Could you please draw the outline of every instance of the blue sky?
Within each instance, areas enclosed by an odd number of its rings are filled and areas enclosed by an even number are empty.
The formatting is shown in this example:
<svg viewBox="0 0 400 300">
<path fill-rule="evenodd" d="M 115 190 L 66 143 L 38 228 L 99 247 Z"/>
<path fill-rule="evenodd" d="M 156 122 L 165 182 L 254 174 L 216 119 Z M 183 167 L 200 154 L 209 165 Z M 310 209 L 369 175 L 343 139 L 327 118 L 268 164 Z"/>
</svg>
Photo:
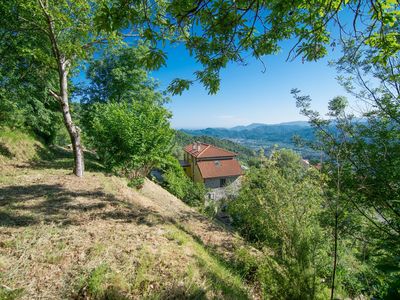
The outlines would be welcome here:
<svg viewBox="0 0 400 300">
<path fill-rule="evenodd" d="M 305 119 L 300 115 L 290 92 L 291 88 L 299 88 L 303 93 L 311 95 L 313 102 L 313 107 L 322 113 L 326 112 L 328 101 L 338 95 L 345 95 L 345 91 L 337 82 L 335 78 L 337 74 L 335 69 L 328 66 L 328 61 L 339 54 L 340 49 L 335 49 L 328 57 L 317 62 L 302 62 L 300 57 L 292 62 L 285 62 L 292 43 L 288 41 L 282 44 L 282 50 L 280 54 L 273 56 L 268 56 L 263 59 L 267 70 L 263 73 L 264 67 L 260 62 L 250 58 L 247 66 L 231 64 L 221 72 L 221 83 L 219 92 L 215 95 L 209 95 L 201 84 L 194 84 L 190 89 L 179 96 L 173 96 L 168 108 L 173 112 L 172 127 L 178 128 L 232 127 L 238 125 L 244 125 L 252 123 L 278 123 Z M 161 88 L 165 88 L 171 80 L 177 77 L 193 79 L 193 72 L 200 68 L 183 47 L 179 47 L 167 49 L 168 59 L 167 66 L 151 74 L 161 82 Z"/>
</svg>

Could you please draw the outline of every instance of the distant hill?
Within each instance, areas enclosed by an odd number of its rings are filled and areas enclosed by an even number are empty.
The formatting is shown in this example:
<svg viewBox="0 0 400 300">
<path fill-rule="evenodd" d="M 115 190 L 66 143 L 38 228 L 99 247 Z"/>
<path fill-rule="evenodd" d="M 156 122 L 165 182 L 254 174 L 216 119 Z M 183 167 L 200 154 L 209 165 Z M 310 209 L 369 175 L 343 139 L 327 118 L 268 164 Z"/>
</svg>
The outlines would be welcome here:
<svg viewBox="0 0 400 300">
<path fill-rule="evenodd" d="M 230 128 L 228 130 L 235 131 L 252 130 L 260 127 L 277 126 L 294 126 L 309 127 L 310 125 L 305 121 L 291 121 L 293 122 L 288 122 L 276 124 L 268 124 L 258 123 L 254 123 L 247 125 L 241 125 Z M 225 129 L 223 128 L 212 128 L 215 129 Z"/>
<path fill-rule="evenodd" d="M 270 125 L 264 124 L 253 124 L 246 126 L 239 126 L 228 129 L 224 128 L 211 128 L 192 130 L 181 130 L 184 132 L 196 136 L 206 135 L 220 138 L 237 139 L 264 140 L 272 142 L 281 142 L 290 143 L 294 135 L 298 135 L 303 138 L 309 139 L 313 139 L 314 137 L 312 128 L 305 122 L 294 122 L 292 123 L 274 124 Z"/>
<path fill-rule="evenodd" d="M 293 141 L 293 136 L 298 136 L 305 140 L 314 140 L 314 135 L 313 130 L 307 122 L 301 121 L 296 121 L 294 122 L 290 122 L 278 124 L 265 124 L 255 123 L 245 126 L 238 126 L 231 128 L 209 128 L 194 130 L 181 130 L 184 132 L 193 136 L 210 136 L 222 139 L 228 139 L 234 142 L 239 143 L 244 146 L 257 150 L 261 148 L 266 149 L 267 152 L 276 145 L 281 148 L 289 148 L 298 151 L 305 157 L 311 158 L 319 155 L 309 149 L 306 149 L 297 147 Z"/>
<path fill-rule="evenodd" d="M 236 126 L 229 129 L 235 131 L 250 130 L 256 128 L 260 126 L 264 126 L 266 124 L 258 123 L 253 123 L 249 125 L 246 125 Z"/>
<path fill-rule="evenodd" d="M 253 150 L 245 146 L 233 141 L 225 139 L 222 139 L 215 137 L 203 135 L 191 135 L 186 133 L 182 131 L 177 130 L 175 134 L 175 140 L 176 148 L 175 153 L 180 159 L 183 154 L 183 147 L 193 142 L 198 141 L 216 146 L 233 152 L 238 154 L 238 159 L 243 162 L 247 162 L 252 156 L 253 158 L 255 154 Z"/>
<path fill-rule="evenodd" d="M 308 122 L 309 121 L 293 121 L 289 122 L 285 122 L 278 124 L 281 125 L 292 125 L 303 126 L 308 127 L 310 126 Z"/>
</svg>

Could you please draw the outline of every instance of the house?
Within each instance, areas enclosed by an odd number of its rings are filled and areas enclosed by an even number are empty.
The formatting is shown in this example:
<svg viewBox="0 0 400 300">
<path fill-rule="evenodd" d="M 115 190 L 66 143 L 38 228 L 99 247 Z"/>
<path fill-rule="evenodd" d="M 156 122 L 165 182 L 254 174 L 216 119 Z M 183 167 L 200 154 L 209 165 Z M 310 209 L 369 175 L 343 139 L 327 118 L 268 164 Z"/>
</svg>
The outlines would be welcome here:
<svg viewBox="0 0 400 300">
<path fill-rule="evenodd" d="M 236 154 L 232 152 L 219 148 L 209 144 L 199 142 L 195 142 L 184 147 L 184 161 L 180 162 L 186 173 L 194 182 L 203 182 L 207 188 L 217 188 L 224 187 L 237 180 L 243 173 L 241 166 L 236 159 Z"/>
</svg>

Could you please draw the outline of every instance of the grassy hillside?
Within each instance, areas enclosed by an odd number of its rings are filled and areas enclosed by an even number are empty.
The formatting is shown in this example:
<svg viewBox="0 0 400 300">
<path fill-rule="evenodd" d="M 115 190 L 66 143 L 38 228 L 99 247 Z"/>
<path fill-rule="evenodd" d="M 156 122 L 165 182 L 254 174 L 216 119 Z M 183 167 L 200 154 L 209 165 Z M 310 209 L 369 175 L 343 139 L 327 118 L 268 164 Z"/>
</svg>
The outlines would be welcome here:
<svg viewBox="0 0 400 300">
<path fill-rule="evenodd" d="M 0 127 L 0 163 L 4 163 L 8 162 L 12 160 L 17 161 L 27 161 L 39 158 L 39 154 L 46 148 L 31 135 L 27 133 L 16 131 L 6 127 Z"/>
<path fill-rule="evenodd" d="M 102 172 L 101 166 L 91 155 L 87 153 L 87 172 L 83 180 L 71 175 L 72 157 L 70 152 L 64 149 L 53 150 L 49 159 L 43 159 L 39 152 L 45 151 L 43 146 L 24 134 L 14 134 L 14 139 L 8 137 L 10 133 L 0 132 L 1 153 L 0 174 L 0 299 L 193 299 L 243 299 L 258 298 L 255 288 L 247 285 L 235 270 L 235 253 L 248 248 L 239 237 L 201 215 L 151 181 L 146 181 L 143 189 L 139 191 L 128 188 L 125 180 Z M 26 142 L 24 149 L 16 146 Z"/>
</svg>

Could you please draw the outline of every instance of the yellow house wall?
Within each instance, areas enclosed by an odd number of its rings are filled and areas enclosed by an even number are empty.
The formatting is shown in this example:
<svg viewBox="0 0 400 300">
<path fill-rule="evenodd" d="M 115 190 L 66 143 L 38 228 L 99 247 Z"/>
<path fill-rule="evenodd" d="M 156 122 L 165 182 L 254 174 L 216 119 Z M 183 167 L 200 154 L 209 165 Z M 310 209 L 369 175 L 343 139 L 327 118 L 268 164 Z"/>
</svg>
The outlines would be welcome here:
<svg viewBox="0 0 400 300">
<path fill-rule="evenodd" d="M 184 157 L 186 161 L 191 165 L 189 166 L 184 168 L 184 170 L 187 176 L 191 178 L 194 182 L 204 182 L 204 180 L 202 177 L 199 169 L 196 162 L 196 158 L 195 158 L 187 153 L 185 153 Z"/>
<path fill-rule="evenodd" d="M 194 176 L 193 181 L 196 182 L 204 182 L 199 169 L 197 165 L 195 165 L 194 170 Z"/>
<path fill-rule="evenodd" d="M 184 170 L 187 176 L 193 180 L 193 160 L 191 156 L 187 153 L 185 153 L 184 156 L 184 160 L 188 162 L 190 165 L 186 167 L 184 167 Z"/>
</svg>

